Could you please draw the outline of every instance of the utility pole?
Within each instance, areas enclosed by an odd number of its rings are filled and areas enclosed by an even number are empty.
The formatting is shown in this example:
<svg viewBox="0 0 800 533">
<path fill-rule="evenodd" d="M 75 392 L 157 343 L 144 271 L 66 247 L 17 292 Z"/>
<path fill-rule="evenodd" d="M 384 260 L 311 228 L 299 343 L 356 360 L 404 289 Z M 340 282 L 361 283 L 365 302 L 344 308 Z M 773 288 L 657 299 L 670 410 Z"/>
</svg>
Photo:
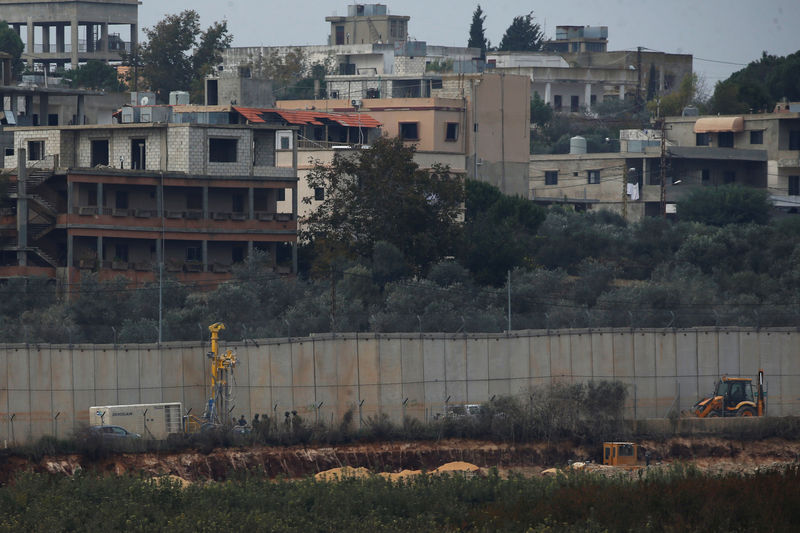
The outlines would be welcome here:
<svg viewBox="0 0 800 533">
<path fill-rule="evenodd" d="M 636 106 L 637 112 L 641 112 L 641 98 L 642 76 L 642 47 L 638 45 L 637 50 L 637 77 L 636 100 Z"/>
<path fill-rule="evenodd" d="M 627 193 L 628 179 L 628 168 L 626 163 L 623 169 L 623 175 L 622 198 L 622 213 L 623 219 L 627 220 L 627 205 L 628 197 Z"/>
<path fill-rule="evenodd" d="M 664 117 L 660 117 L 661 143 L 660 172 L 660 208 L 662 217 L 666 218 L 666 140 L 665 135 L 666 129 Z"/>
</svg>

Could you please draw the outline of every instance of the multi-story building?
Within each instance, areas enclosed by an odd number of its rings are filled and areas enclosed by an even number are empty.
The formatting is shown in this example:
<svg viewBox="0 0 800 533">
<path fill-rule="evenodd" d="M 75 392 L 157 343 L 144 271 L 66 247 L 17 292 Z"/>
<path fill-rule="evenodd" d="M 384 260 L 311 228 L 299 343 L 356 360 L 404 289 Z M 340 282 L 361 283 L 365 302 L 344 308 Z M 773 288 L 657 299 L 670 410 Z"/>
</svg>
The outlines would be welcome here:
<svg viewBox="0 0 800 533">
<path fill-rule="evenodd" d="M 22 38 L 22 28 L 25 28 L 23 59 L 31 69 L 38 65 L 47 71 L 52 64 L 57 68 L 70 64 L 72 68 L 90 60 L 111 61 L 121 61 L 121 52 L 129 52 L 136 47 L 138 31 L 138 12 L 139 0 L 0 0 L 0 20 L 5 20 Z"/>
<path fill-rule="evenodd" d="M 248 124 L 229 107 L 201 108 L 193 106 L 124 108 L 120 124 L 13 128 L 15 155 L 5 158 L 5 166 L 12 175 L 8 198 L 3 208 L 0 277 L 37 274 L 74 282 L 86 271 L 96 271 L 102 279 L 122 274 L 136 281 L 152 280 L 162 266 L 166 273 L 186 282 L 213 282 L 229 277 L 232 265 L 244 260 L 255 249 L 265 250 L 277 272 L 296 271 L 297 195 L 296 128 L 280 122 Z M 276 166 L 279 152 L 288 151 L 292 164 Z M 277 208 L 286 196 L 294 198 L 288 211 Z"/>
<path fill-rule="evenodd" d="M 408 40 L 408 26 L 409 16 L 392 15 L 388 13 L 387 6 L 383 4 L 354 4 L 348 6 L 347 16 L 329 16 L 324 19 L 330 23 L 329 45 L 336 45 L 401 42 Z"/>
<path fill-rule="evenodd" d="M 774 113 L 733 116 L 687 116 L 666 118 L 663 156 L 660 130 L 623 130 L 620 136 L 620 153 L 592 154 L 579 149 L 576 153 L 560 155 L 532 155 L 530 161 L 530 198 L 535 202 L 576 204 L 584 209 L 607 209 L 621 213 L 625 211 L 629 219 L 637 220 L 644 216 L 661 215 L 662 174 L 664 179 L 665 209 L 681 217 L 675 205 L 694 188 L 734 184 L 768 190 L 774 208 L 796 214 L 800 205 L 800 111 L 782 111 Z"/>
</svg>

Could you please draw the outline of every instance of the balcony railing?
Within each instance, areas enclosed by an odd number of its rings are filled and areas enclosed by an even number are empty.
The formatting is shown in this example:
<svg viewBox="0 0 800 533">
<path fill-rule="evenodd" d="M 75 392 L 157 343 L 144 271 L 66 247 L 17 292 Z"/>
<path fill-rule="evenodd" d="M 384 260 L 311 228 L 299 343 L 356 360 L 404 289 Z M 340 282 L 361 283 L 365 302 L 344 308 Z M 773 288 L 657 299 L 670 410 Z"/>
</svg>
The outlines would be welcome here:
<svg viewBox="0 0 800 533">
<path fill-rule="evenodd" d="M 82 216 L 90 216 L 103 215 L 117 217 L 160 218 L 157 210 L 133 208 L 115 208 L 91 206 L 73 206 L 71 214 Z M 209 213 L 209 218 L 205 220 L 243 222 L 249 220 L 248 214 L 243 212 L 227 212 L 215 211 Z M 199 210 L 164 210 L 164 218 L 169 219 L 203 220 L 203 213 Z M 293 220 L 294 216 L 290 213 L 277 213 L 262 211 L 254 211 L 254 220 L 263 221 L 275 221 L 284 222 Z"/>
<path fill-rule="evenodd" d="M 34 53 L 39 54 L 47 53 L 48 54 L 71 53 L 73 48 L 72 43 L 63 43 L 63 50 L 59 50 L 58 43 L 50 43 L 46 45 L 41 43 L 35 43 L 33 47 Z M 123 41 L 120 39 L 111 38 L 109 41 L 109 52 L 125 52 L 129 53 L 131 50 L 131 42 Z M 77 49 L 79 53 L 86 53 L 89 51 L 88 42 L 84 39 L 79 40 Z M 94 46 L 91 52 L 103 52 L 103 40 L 100 39 L 93 42 Z M 25 43 L 23 50 L 23 54 L 28 54 L 28 48 Z"/>
</svg>

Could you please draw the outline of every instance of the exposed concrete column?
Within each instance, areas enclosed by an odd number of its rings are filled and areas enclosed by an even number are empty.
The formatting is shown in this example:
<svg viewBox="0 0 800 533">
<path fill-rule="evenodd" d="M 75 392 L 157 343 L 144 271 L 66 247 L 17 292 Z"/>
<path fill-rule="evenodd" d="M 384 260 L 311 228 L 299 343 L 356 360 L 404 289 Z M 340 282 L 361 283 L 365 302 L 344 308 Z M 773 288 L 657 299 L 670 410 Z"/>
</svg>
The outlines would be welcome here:
<svg viewBox="0 0 800 533">
<path fill-rule="evenodd" d="M 133 52 L 135 48 L 138 43 L 138 24 L 130 24 L 130 40 L 131 52 Z"/>
<path fill-rule="evenodd" d="M 73 213 L 74 191 L 74 183 L 68 180 L 67 187 L 67 219 L 69 222 L 69 216 Z"/>
<path fill-rule="evenodd" d="M 50 24 L 42 24 L 42 53 L 50 53 Z"/>
<path fill-rule="evenodd" d="M 94 32 L 94 24 L 88 23 L 85 24 L 86 32 L 86 52 L 90 53 L 95 51 Z"/>
<path fill-rule="evenodd" d="M 163 247 L 162 243 L 162 239 L 158 238 L 156 240 L 155 238 L 156 246 L 156 256 L 158 264 L 161 265 L 164 261 L 163 257 L 162 256 Z"/>
<path fill-rule="evenodd" d="M 97 249 L 96 249 L 98 261 L 98 269 L 102 268 L 102 262 L 104 259 L 103 252 L 104 254 L 103 236 L 98 236 L 97 239 Z"/>
<path fill-rule="evenodd" d="M 64 53 L 65 49 L 65 26 L 62 22 L 55 25 L 56 31 L 56 53 Z"/>
<path fill-rule="evenodd" d="M 619 98 L 620 100 L 624 100 L 625 98 L 625 87 L 622 83 L 619 87 Z"/>
<path fill-rule="evenodd" d="M 49 95 L 46 93 L 41 93 L 39 96 L 39 124 L 43 126 L 49 126 Z"/>
<path fill-rule="evenodd" d="M 71 69 L 78 69 L 79 63 L 79 25 L 77 17 L 77 13 L 75 13 L 70 21 L 71 33 L 71 51 L 70 55 L 71 59 Z"/>
<path fill-rule="evenodd" d="M 592 88 L 591 83 L 587 83 L 585 86 L 585 90 L 584 99 L 585 104 L 584 104 L 587 110 L 591 109 L 591 100 Z"/>
<path fill-rule="evenodd" d="M 73 235 L 69 234 L 67 236 L 67 280 L 68 286 L 71 281 L 70 276 L 71 270 L 74 265 L 74 239 Z M 69 291 L 66 292 L 69 294 Z"/>
<path fill-rule="evenodd" d="M 32 16 L 27 17 L 27 22 L 26 26 L 27 30 L 27 52 L 29 55 L 28 66 L 32 71 L 34 64 L 33 56 L 35 52 L 35 42 L 34 38 L 35 32 Z"/>
<path fill-rule="evenodd" d="M 27 253 L 26 249 L 28 245 L 27 239 L 28 233 L 28 209 L 26 188 L 27 174 L 26 160 L 27 156 L 26 149 L 20 148 L 17 152 L 18 183 L 17 214 L 17 257 L 19 266 L 27 266 Z"/>
<path fill-rule="evenodd" d="M 254 210 L 254 189 L 252 186 L 248 188 L 248 219 L 251 220 L 255 219 Z"/>
<path fill-rule="evenodd" d="M 163 179 L 156 188 L 157 217 L 164 217 L 164 200 Z"/>
<path fill-rule="evenodd" d="M 544 102 L 547 104 L 551 104 L 552 106 L 551 97 L 551 82 L 546 82 L 545 87 L 545 91 Z"/>
<path fill-rule="evenodd" d="M 202 186 L 202 201 L 203 219 L 208 219 L 210 216 L 209 209 L 209 205 L 208 186 Z"/>
<path fill-rule="evenodd" d="M 202 259 L 202 272 L 208 272 L 208 241 L 204 239 L 201 241 Z"/>
<path fill-rule="evenodd" d="M 296 180 L 292 189 L 292 220 L 296 222 L 296 227 L 299 225 L 298 221 L 298 200 L 299 184 Z M 294 135 L 292 166 L 295 177 L 297 177 L 298 161 L 298 131 L 294 130 L 293 137 Z M 297 274 L 298 263 L 297 232 L 295 229 L 295 240 L 292 244 L 292 272 Z"/>
<path fill-rule="evenodd" d="M 107 21 L 101 24 L 101 33 L 102 51 L 104 54 L 104 59 L 107 63 L 108 59 L 109 47 L 108 24 Z"/>
<path fill-rule="evenodd" d="M 77 125 L 83 125 L 85 121 L 85 99 L 83 94 L 77 96 L 77 118 L 76 116 Z M 77 68 L 76 66 L 72 68 Z"/>
<path fill-rule="evenodd" d="M 103 183 L 97 183 L 97 200 L 98 214 L 102 216 L 103 212 L 102 209 L 104 208 L 103 189 Z"/>
<path fill-rule="evenodd" d="M 248 259 L 252 257 L 254 246 L 254 245 L 253 241 L 247 241 L 247 257 Z"/>
</svg>

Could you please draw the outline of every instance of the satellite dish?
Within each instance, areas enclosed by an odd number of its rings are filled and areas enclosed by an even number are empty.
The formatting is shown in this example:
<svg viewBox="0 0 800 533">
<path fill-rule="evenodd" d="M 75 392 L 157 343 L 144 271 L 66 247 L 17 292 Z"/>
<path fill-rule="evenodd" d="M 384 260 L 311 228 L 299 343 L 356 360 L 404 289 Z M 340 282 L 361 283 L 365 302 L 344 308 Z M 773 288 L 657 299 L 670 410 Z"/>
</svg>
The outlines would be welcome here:
<svg viewBox="0 0 800 533">
<path fill-rule="evenodd" d="M 141 105 L 148 105 L 149 101 L 149 97 L 147 96 L 145 96 L 141 98 Z"/>
</svg>

